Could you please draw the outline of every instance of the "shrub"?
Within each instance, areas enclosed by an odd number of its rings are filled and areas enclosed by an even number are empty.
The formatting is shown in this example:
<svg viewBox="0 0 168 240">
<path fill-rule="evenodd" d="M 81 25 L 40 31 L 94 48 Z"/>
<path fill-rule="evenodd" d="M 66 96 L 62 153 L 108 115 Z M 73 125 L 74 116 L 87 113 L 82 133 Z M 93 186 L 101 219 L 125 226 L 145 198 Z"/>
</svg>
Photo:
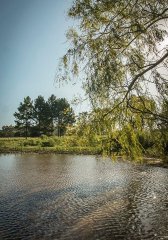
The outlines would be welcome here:
<svg viewBox="0 0 168 240">
<path fill-rule="evenodd" d="M 54 139 L 49 139 L 45 141 L 43 141 L 41 146 L 44 147 L 54 147 L 55 146 L 55 142 Z"/>
<path fill-rule="evenodd" d="M 43 134 L 39 137 L 43 140 L 48 138 L 47 135 Z"/>
<path fill-rule="evenodd" d="M 56 136 L 52 137 L 52 139 L 55 143 L 56 145 L 60 145 L 62 142 L 62 137 L 61 137 Z"/>
<path fill-rule="evenodd" d="M 29 140 L 25 140 L 23 143 L 23 146 L 35 146 L 39 145 L 39 140 L 33 139 L 27 139 Z"/>
</svg>

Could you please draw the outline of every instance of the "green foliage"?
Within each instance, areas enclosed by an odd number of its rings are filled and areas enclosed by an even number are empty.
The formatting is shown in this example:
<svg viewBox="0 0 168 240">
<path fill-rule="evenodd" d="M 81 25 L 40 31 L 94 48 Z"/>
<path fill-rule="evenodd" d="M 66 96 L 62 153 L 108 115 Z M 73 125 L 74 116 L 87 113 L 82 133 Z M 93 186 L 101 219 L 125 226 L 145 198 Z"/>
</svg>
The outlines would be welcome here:
<svg viewBox="0 0 168 240">
<path fill-rule="evenodd" d="M 168 154 L 168 134 L 163 135 L 159 130 L 154 130 L 152 136 L 148 129 L 140 133 L 140 134 L 133 129 L 131 125 L 126 124 L 122 130 L 117 130 L 108 135 L 99 135 L 93 134 L 88 137 L 85 134 L 82 136 L 75 135 L 71 136 L 65 136 L 59 137 L 55 136 L 51 137 L 43 136 L 39 138 L 27 138 L 25 141 L 25 138 L 0 138 L 0 152 L 14 152 L 12 151 L 21 152 L 25 152 L 29 151 L 34 152 L 44 152 L 67 153 L 77 153 L 82 154 L 86 153 L 91 154 L 95 154 L 112 155 L 113 158 L 119 156 L 132 160 L 141 160 L 142 156 L 153 157 L 162 157 L 164 160 Z"/>
<path fill-rule="evenodd" d="M 43 140 L 41 144 L 42 147 L 54 147 L 55 146 L 55 142 L 54 139 L 50 138 L 52 139 L 44 140 L 46 141 Z"/>
<path fill-rule="evenodd" d="M 43 139 L 43 140 L 48 138 L 47 135 L 43 134 L 39 137 L 42 139 Z"/>
<path fill-rule="evenodd" d="M 111 110 L 109 108 L 103 109 L 98 108 L 89 113 L 85 113 L 79 114 L 79 117 L 77 119 L 74 131 L 74 135 L 78 138 L 78 142 L 80 146 L 90 146 L 95 147 L 100 146 L 101 152 L 105 155 L 122 156 L 131 160 L 141 160 L 143 156 L 162 157 L 166 156 L 167 153 L 168 139 L 167 131 L 163 131 L 155 124 L 151 118 L 147 118 L 140 112 L 135 111 L 135 108 L 133 109 L 122 111 L 122 113 L 117 111 L 114 115 L 109 114 L 105 114 Z M 154 108 L 155 106 L 154 102 L 149 100 L 143 99 L 144 103 L 138 101 L 137 97 L 133 96 L 131 104 L 135 107 L 139 104 L 139 109 L 143 109 L 145 103 L 149 109 Z"/>
<path fill-rule="evenodd" d="M 67 53 L 63 58 L 63 64 L 65 68 L 65 75 L 62 79 L 67 79 L 67 70 L 76 75 L 79 71 L 73 71 L 75 67 L 77 70 L 81 64 L 86 64 L 86 76 L 84 84 L 87 92 L 93 101 L 97 102 L 102 96 L 110 98 L 117 95 L 123 98 L 124 93 L 128 93 L 132 91 L 134 86 L 135 91 L 140 91 L 140 83 L 144 83 L 147 79 L 143 78 L 145 73 L 152 70 L 153 82 L 156 86 L 160 86 L 164 81 L 163 74 L 161 78 L 156 67 L 160 63 L 153 65 L 158 59 L 157 45 L 165 39 L 167 33 L 161 21 L 159 20 L 167 19 L 167 7 L 168 1 L 147 0 L 131 1 L 126 0 L 116 1 L 99 1 L 75 0 L 68 12 L 70 17 L 78 21 L 79 30 L 70 28 L 67 34 L 67 38 L 71 43 L 72 48 L 68 49 Z M 150 56 L 148 52 L 152 52 L 152 61 Z M 163 60 L 167 58 L 167 52 Z"/>
<path fill-rule="evenodd" d="M 59 136 L 65 135 L 67 127 L 72 126 L 75 121 L 75 115 L 73 110 L 68 102 L 65 98 L 57 98 L 52 94 L 46 102 L 43 96 L 39 96 L 33 101 L 28 97 L 24 98 L 24 100 L 18 108 L 18 112 L 14 113 L 17 130 L 13 135 L 7 134 L 9 131 L 9 126 L 8 128 L 4 126 L 0 134 L 2 136 L 14 136 L 14 134 L 17 136 L 24 136 L 26 137 L 31 136 L 35 137 L 39 136 L 44 135 L 50 136 L 56 134 Z"/>
<path fill-rule="evenodd" d="M 72 125 L 75 121 L 75 117 L 74 112 L 67 100 L 64 98 L 57 99 L 54 95 L 50 95 L 52 96 L 48 99 L 48 103 L 50 110 L 51 115 L 52 123 L 56 131 L 58 136 L 61 136 L 65 134 L 67 126 L 70 125 Z"/>
<path fill-rule="evenodd" d="M 168 80 L 164 74 L 167 70 L 167 63 L 168 53 L 166 47 L 159 51 L 158 46 L 167 36 L 167 27 L 163 20 L 167 20 L 168 8 L 167 10 L 168 1 L 147 0 L 133 1 L 126 0 L 114 1 L 75 0 L 68 12 L 70 17 L 77 20 L 79 29 L 70 29 L 67 34 L 67 39 L 71 42 L 71 47 L 67 52 L 63 58 L 63 69 L 65 74 L 61 74 L 61 79 L 66 80 L 79 73 L 81 65 L 84 72 L 83 85 L 93 107 L 91 114 L 83 113 L 77 121 L 75 134 L 86 144 L 94 145 L 94 140 L 98 135 L 102 140 L 102 149 L 106 152 L 116 151 L 133 158 L 138 158 L 150 149 L 158 148 L 161 153 L 167 148 L 166 141 L 161 141 L 156 147 L 157 136 L 154 136 L 155 142 L 153 142 L 153 132 L 158 131 L 161 139 L 165 138 L 163 132 L 168 130 L 167 100 L 168 98 Z M 154 86 L 156 94 L 154 95 L 150 84 Z M 146 138 L 146 134 L 150 136 L 150 140 Z"/>
<path fill-rule="evenodd" d="M 119 140 L 120 143 L 122 148 L 121 154 L 126 155 L 124 156 L 131 158 L 129 159 L 134 160 L 140 158 L 142 153 L 142 149 L 137 137 L 137 135 L 136 133 L 130 124 L 127 124 L 122 130 L 120 133 Z"/>
<path fill-rule="evenodd" d="M 40 140 L 34 139 L 26 139 L 28 140 L 24 140 L 23 145 L 24 146 L 39 146 L 40 144 Z M 22 144 L 21 143 L 21 145 L 22 145 Z"/>
<path fill-rule="evenodd" d="M 30 129 L 32 125 L 33 113 L 33 103 L 30 97 L 28 96 L 24 99 L 23 103 L 20 103 L 20 106 L 18 108 L 18 112 L 15 112 L 14 114 L 15 118 L 16 126 L 26 137 L 30 134 Z"/>
<path fill-rule="evenodd" d="M 80 145 L 78 140 L 79 140 L 76 136 L 66 137 L 68 136 L 64 136 L 62 137 L 46 137 L 42 139 L 43 138 L 27 138 L 27 141 L 23 138 L 0 138 L 0 152 L 41 152 L 66 153 L 70 153 L 75 154 L 73 153 L 80 154 L 97 154 L 101 152 L 101 150 L 100 146 L 92 147 L 93 146 Z"/>
<path fill-rule="evenodd" d="M 8 126 L 6 125 L 2 127 L 2 130 L 0 130 L 0 137 L 13 137 L 17 135 L 17 130 L 14 126 L 10 125 Z"/>
<path fill-rule="evenodd" d="M 36 123 L 36 126 L 37 136 L 40 136 L 42 134 L 48 134 L 52 133 L 53 129 L 52 119 L 51 114 L 50 108 L 48 102 L 46 102 L 42 96 L 39 96 L 35 99 L 34 104 L 34 108 L 33 117 Z"/>
</svg>

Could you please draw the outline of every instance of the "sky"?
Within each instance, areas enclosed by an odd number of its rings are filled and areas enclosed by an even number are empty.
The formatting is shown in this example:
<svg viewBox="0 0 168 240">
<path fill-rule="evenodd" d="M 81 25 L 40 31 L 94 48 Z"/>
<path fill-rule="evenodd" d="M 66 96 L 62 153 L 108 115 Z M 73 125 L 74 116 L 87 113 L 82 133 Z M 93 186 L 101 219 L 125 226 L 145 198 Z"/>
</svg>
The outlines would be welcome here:
<svg viewBox="0 0 168 240">
<path fill-rule="evenodd" d="M 29 96 L 33 99 L 37 98 L 38 95 L 42 95 L 46 100 L 52 93 L 58 97 L 65 97 L 70 101 L 75 96 L 79 94 L 83 95 L 80 82 L 75 85 L 73 84 L 66 85 L 59 87 L 55 80 L 55 78 L 59 61 L 69 47 L 69 44 L 66 40 L 66 33 L 67 29 L 75 24 L 67 16 L 67 9 L 72 5 L 72 0 L 0 0 L 0 128 L 4 125 L 14 124 L 14 119 L 13 115 L 19 106 L 20 102 L 23 102 L 24 97 Z M 87 104 L 77 106 L 73 106 L 76 113 L 88 110 L 87 109 Z"/>
</svg>

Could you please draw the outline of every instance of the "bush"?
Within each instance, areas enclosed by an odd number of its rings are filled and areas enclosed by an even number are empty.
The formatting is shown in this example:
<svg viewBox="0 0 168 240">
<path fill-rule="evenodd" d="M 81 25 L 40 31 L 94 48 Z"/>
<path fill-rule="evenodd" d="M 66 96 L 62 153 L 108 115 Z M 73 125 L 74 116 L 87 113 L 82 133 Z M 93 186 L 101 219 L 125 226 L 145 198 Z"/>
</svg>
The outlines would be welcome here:
<svg viewBox="0 0 168 240">
<path fill-rule="evenodd" d="M 79 145 L 79 139 L 75 136 L 68 136 L 64 137 L 64 144 L 68 147 L 74 147 Z"/>
<path fill-rule="evenodd" d="M 39 137 L 43 140 L 48 138 L 47 135 L 43 134 Z"/>
<path fill-rule="evenodd" d="M 45 141 L 43 141 L 41 146 L 44 147 L 54 147 L 55 146 L 55 142 L 54 139 L 49 139 Z"/>
<path fill-rule="evenodd" d="M 60 145 L 61 144 L 63 140 L 62 137 L 55 136 L 53 137 L 52 138 L 53 142 L 54 141 L 56 145 Z"/>
<path fill-rule="evenodd" d="M 27 139 L 29 140 L 25 140 L 23 143 L 23 146 L 35 146 L 39 145 L 40 141 L 39 143 L 39 140 L 35 139 Z"/>
</svg>

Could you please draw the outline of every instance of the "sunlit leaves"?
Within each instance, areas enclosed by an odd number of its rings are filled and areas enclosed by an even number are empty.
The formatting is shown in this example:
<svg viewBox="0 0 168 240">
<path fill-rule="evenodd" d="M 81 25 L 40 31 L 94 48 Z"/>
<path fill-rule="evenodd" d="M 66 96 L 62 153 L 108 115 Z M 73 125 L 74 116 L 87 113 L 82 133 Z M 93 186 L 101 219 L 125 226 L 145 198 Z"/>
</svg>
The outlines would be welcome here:
<svg viewBox="0 0 168 240">
<path fill-rule="evenodd" d="M 74 75 L 78 74 L 79 65 L 85 65 L 86 80 L 85 84 L 87 91 L 92 98 L 96 97 L 96 101 L 102 96 L 111 96 L 117 94 L 117 90 L 121 91 L 121 86 L 125 86 L 128 86 L 130 77 L 132 78 L 151 63 L 151 59 L 147 57 L 149 52 L 152 52 L 157 54 L 157 43 L 163 41 L 166 33 L 165 29 L 160 27 L 160 20 L 168 18 L 166 7 L 168 2 L 152 0 L 153 1 L 135 0 L 131 1 L 119 0 L 111 1 L 79 0 L 75 0 L 68 14 L 79 21 L 79 30 L 70 29 L 66 37 L 71 41 L 72 47 L 66 54 L 66 58 L 68 62 L 63 59 L 64 65 L 66 68 L 68 63 L 71 71 Z M 124 87 L 123 92 L 127 89 Z"/>
<path fill-rule="evenodd" d="M 105 128 L 109 138 L 113 135 L 113 127 L 123 129 L 123 134 L 120 140 L 120 144 L 124 146 L 125 142 L 130 142 L 132 145 L 132 156 L 136 155 L 136 149 L 140 152 L 139 146 L 136 140 L 138 132 L 144 128 L 149 128 L 156 127 L 158 120 L 168 122 L 167 117 L 163 116 L 161 110 L 162 103 L 168 96 L 167 85 L 168 87 L 167 73 L 168 55 L 166 45 L 161 50 L 162 43 L 167 37 L 167 29 L 166 22 L 168 18 L 168 0 L 161 1 L 152 0 L 75 0 L 69 10 L 68 15 L 77 21 L 78 27 L 69 30 L 67 37 L 71 45 L 63 60 L 64 71 L 62 75 L 63 79 L 72 79 L 76 76 L 79 76 L 82 71 L 84 88 L 91 101 L 94 111 L 92 115 L 96 126 L 99 122 L 98 130 Z M 126 146 L 125 150 L 129 155 L 131 150 Z M 131 137 L 131 131 L 135 131 Z"/>
</svg>

